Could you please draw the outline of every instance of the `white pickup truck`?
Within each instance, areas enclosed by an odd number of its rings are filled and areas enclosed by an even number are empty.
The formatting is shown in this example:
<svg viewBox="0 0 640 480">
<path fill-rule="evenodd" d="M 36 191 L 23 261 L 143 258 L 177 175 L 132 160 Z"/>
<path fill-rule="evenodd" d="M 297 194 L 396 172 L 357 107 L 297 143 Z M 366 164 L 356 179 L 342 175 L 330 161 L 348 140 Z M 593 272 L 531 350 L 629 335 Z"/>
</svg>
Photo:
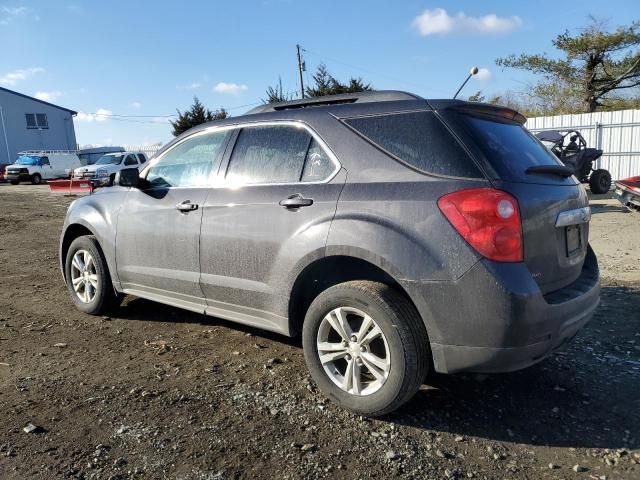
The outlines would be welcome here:
<svg viewBox="0 0 640 480">
<path fill-rule="evenodd" d="M 147 159 L 146 155 L 141 152 L 117 152 L 104 155 L 93 164 L 77 168 L 73 172 L 73 177 L 77 179 L 89 179 L 100 185 L 104 185 L 112 183 L 116 173 L 122 169 L 136 167 L 140 170 L 146 165 Z"/>
</svg>

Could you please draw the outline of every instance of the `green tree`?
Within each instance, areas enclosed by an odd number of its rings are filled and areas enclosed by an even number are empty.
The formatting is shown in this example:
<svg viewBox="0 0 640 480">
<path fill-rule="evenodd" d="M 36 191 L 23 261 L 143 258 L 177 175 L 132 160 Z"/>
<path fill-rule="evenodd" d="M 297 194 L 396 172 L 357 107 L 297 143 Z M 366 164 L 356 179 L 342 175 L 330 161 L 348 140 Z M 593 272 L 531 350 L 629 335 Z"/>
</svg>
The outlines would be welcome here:
<svg viewBox="0 0 640 480">
<path fill-rule="evenodd" d="M 279 77 L 277 86 L 269 86 L 266 91 L 267 98 L 262 100 L 265 104 L 277 103 L 287 101 L 293 98 L 289 95 L 284 93 L 281 78 Z"/>
<path fill-rule="evenodd" d="M 607 100 L 624 90 L 640 86 L 640 52 L 637 48 L 640 44 L 640 22 L 635 21 L 627 26 L 621 26 L 612 32 L 607 31 L 602 23 L 591 17 L 591 24 L 577 35 L 573 35 L 566 31 L 555 38 L 551 43 L 562 54 L 556 59 L 549 58 L 546 54 L 530 54 L 513 55 L 495 60 L 496 64 L 503 67 L 525 70 L 541 75 L 543 79 L 537 86 L 536 94 L 544 98 L 573 97 L 572 104 L 578 103 L 583 111 L 593 112 L 602 107 L 606 107 Z"/>
<path fill-rule="evenodd" d="M 172 134 L 175 136 L 179 135 L 193 127 L 210 121 L 228 118 L 228 112 L 222 107 L 218 110 L 212 111 L 204 107 L 197 97 L 194 97 L 194 102 L 190 109 L 183 112 L 177 109 L 178 117 L 175 121 L 170 121 L 173 128 Z"/>
<path fill-rule="evenodd" d="M 313 85 L 309 86 L 305 89 L 306 96 L 311 97 L 349 93 L 354 93 L 364 91 L 371 91 L 373 89 L 370 83 L 366 83 L 360 78 L 351 77 L 347 83 L 342 83 L 332 76 L 324 64 L 320 64 L 313 77 Z"/>
</svg>

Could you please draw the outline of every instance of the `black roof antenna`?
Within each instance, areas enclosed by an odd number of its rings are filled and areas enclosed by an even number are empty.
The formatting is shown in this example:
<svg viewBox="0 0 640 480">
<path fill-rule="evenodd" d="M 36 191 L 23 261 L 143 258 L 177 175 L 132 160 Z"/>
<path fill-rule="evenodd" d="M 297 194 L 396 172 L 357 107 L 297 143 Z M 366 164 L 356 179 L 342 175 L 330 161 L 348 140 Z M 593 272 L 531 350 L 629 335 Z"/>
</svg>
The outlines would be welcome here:
<svg viewBox="0 0 640 480">
<path fill-rule="evenodd" d="M 477 66 L 473 66 L 470 70 L 469 74 L 465 80 L 457 91 L 453 97 L 455 100 L 457 96 L 467 83 L 471 77 L 477 74 L 479 70 Z"/>
</svg>

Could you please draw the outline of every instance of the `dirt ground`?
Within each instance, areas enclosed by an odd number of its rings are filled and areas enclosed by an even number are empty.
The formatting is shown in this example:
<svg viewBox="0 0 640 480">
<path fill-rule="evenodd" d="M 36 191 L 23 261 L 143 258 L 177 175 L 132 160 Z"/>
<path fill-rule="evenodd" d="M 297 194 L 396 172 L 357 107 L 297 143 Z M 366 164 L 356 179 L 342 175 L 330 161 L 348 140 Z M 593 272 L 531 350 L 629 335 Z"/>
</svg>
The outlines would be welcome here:
<svg viewBox="0 0 640 480">
<path fill-rule="evenodd" d="M 603 277 L 602 303 L 593 319 L 567 348 L 540 364 L 517 373 L 491 376 L 437 376 L 404 408 L 382 419 L 370 420 L 348 414 L 323 399 L 308 377 L 298 341 L 137 299 L 129 298 L 113 317 L 90 317 L 74 309 L 61 280 L 57 263 L 58 238 L 69 198 L 48 196 L 47 187 L 0 185 L 0 479 L 100 478 L 192 479 L 319 478 L 640 479 L 640 213 L 625 213 L 612 199 L 593 199 L 592 244 L 601 261 Z M 22 430 L 30 423 L 39 428 L 31 434 Z"/>
</svg>

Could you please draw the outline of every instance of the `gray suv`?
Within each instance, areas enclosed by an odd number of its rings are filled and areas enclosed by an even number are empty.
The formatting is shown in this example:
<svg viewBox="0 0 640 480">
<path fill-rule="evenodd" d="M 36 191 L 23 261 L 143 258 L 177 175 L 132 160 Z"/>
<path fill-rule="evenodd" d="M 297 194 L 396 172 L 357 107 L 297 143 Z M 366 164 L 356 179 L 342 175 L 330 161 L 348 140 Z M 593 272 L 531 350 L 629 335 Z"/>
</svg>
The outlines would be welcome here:
<svg viewBox="0 0 640 480">
<path fill-rule="evenodd" d="M 116 307 L 125 293 L 290 336 L 301 334 L 306 362 L 316 384 L 331 400 L 356 413 L 374 416 L 391 412 L 412 397 L 430 372 L 504 372 L 520 369 L 540 361 L 571 338 L 590 319 L 599 302 L 599 273 L 596 258 L 588 243 L 590 212 L 586 192 L 566 167 L 523 127 L 524 117 L 509 108 L 451 100 L 426 100 L 410 93 L 387 91 L 317 98 L 259 107 L 242 116 L 197 126 L 169 143 L 141 172 L 129 168 L 118 173 L 115 184 L 74 202 L 68 210 L 60 242 L 61 268 L 71 296 L 78 309 L 94 315 Z"/>
</svg>

